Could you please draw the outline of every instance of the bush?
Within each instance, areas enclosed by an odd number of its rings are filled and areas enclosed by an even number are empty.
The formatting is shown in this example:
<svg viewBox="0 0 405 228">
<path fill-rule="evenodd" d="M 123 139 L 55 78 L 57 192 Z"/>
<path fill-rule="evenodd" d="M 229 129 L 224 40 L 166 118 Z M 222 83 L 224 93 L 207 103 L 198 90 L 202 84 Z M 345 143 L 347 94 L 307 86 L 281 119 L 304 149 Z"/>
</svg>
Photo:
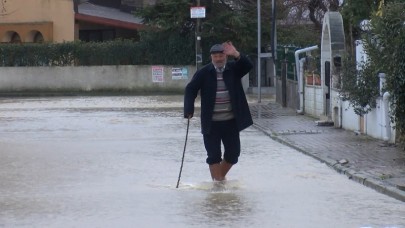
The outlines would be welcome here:
<svg viewBox="0 0 405 228">
<path fill-rule="evenodd" d="M 405 3 L 391 3 L 383 8 L 383 12 L 381 17 L 376 16 L 371 19 L 373 30 L 373 32 L 379 36 L 375 45 L 370 45 L 370 55 L 376 65 L 378 65 L 382 72 L 386 72 L 386 81 L 385 90 L 389 92 L 391 96 L 391 112 L 392 120 L 395 124 L 399 136 L 405 136 L 405 54 L 404 56 L 405 48 Z"/>
<path fill-rule="evenodd" d="M 390 93 L 390 102 L 391 106 L 390 113 L 391 119 L 395 126 L 397 133 L 402 142 L 405 137 L 405 69 L 405 10 L 405 3 L 392 2 L 383 7 L 382 16 L 373 16 L 371 20 L 371 33 L 363 35 L 363 40 L 365 43 L 365 51 L 368 56 L 368 63 L 362 63 L 362 70 L 356 72 L 356 67 L 353 61 L 346 61 L 342 75 L 342 86 L 341 90 L 343 97 L 353 105 L 357 114 L 362 115 L 366 114 L 371 108 L 375 107 L 375 100 L 378 96 L 378 72 L 382 72 L 386 74 L 386 83 L 383 90 Z"/>
<path fill-rule="evenodd" d="M 70 65 L 81 66 L 110 65 L 150 65 L 157 64 L 180 65 L 193 64 L 194 60 L 194 50 L 190 45 L 186 38 L 182 38 L 166 36 L 168 39 L 162 41 L 163 34 L 156 34 L 153 40 L 142 42 L 134 42 L 130 40 L 119 40 L 104 42 L 83 42 L 79 41 L 60 43 L 50 43 L 36 44 L 32 43 L 12 44 L 0 44 L 0 66 L 72 66 Z"/>
<path fill-rule="evenodd" d="M 376 107 L 376 100 L 379 95 L 379 84 L 378 71 L 376 67 L 369 62 L 371 61 L 365 62 L 357 63 L 359 66 L 359 70 L 357 70 L 356 62 L 352 58 L 348 56 L 344 58 L 342 77 L 341 92 L 342 100 L 348 101 L 353 108 L 355 113 L 360 116 L 367 114 L 371 109 Z"/>
</svg>

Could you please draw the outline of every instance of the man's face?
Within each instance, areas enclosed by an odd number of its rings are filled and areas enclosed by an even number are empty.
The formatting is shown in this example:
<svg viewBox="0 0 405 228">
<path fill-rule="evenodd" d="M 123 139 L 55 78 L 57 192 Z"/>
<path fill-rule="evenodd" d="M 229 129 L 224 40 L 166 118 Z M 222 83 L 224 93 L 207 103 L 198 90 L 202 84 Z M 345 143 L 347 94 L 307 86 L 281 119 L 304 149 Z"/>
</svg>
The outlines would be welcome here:
<svg viewBox="0 0 405 228">
<path fill-rule="evenodd" d="M 211 53 L 212 64 L 213 62 L 214 66 L 219 67 L 224 67 L 226 63 L 227 60 L 226 56 L 227 58 L 226 54 L 222 53 L 213 53 L 212 55 Z"/>
</svg>

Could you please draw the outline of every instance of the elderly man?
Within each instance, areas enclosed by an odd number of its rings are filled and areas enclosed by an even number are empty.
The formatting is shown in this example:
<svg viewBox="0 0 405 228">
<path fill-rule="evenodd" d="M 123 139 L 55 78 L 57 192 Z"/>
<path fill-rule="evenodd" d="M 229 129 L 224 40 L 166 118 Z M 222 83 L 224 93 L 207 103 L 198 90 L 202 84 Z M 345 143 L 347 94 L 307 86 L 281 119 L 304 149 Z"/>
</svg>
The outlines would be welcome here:
<svg viewBox="0 0 405 228">
<path fill-rule="evenodd" d="M 203 67 L 195 73 L 192 79 L 187 85 L 185 89 L 184 104 L 184 118 L 192 118 L 194 114 L 194 103 L 199 91 L 201 99 L 201 127 L 205 148 L 207 152 L 207 157 L 206 161 L 209 166 L 211 176 L 214 181 L 224 181 L 226 175 L 233 165 L 237 163 L 239 158 L 241 149 L 239 132 L 253 124 L 247 100 L 243 89 L 241 80 L 253 67 L 251 61 L 234 47 L 232 43 L 228 41 L 222 44 L 216 44 L 211 47 L 210 52 L 212 61 Z M 224 147 L 224 153 L 222 159 L 221 142 Z M 228 62 L 228 56 L 234 59 Z"/>
</svg>

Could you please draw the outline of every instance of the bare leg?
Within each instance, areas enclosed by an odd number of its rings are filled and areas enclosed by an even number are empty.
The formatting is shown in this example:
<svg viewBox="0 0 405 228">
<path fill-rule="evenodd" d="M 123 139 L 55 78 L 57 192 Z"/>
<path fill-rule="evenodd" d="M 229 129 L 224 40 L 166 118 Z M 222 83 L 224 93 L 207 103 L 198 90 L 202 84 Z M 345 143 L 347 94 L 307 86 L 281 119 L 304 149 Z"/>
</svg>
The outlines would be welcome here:
<svg viewBox="0 0 405 228">
<path fill-rule="evenodd" d="M 213 164 L 209 166 L 210 171 L 212 179 L 215 181 L 221 181 L 225 180 L 225 177 L 233 165 L 234 164 L 229 163 L 225 161 L 220 162 L 222 163 Z"/>
<path fill-rule="evenodd" d="M 215 181 L 223 181 L 224 179 L 224 177 L 222 169 L 222 165 L 219 163 L 215 164 L 209 165 L 209 167 L 212 179 Z"/>
<path fill-rule="evenodd" d="M 233 164 L 229 163 L 224 160 L 220 163 L 221 168 L 221 172 L 223 177 L 224 180 L 225 178 L 225 177 L 231 168 L 232 168 Z"/>
</svg>

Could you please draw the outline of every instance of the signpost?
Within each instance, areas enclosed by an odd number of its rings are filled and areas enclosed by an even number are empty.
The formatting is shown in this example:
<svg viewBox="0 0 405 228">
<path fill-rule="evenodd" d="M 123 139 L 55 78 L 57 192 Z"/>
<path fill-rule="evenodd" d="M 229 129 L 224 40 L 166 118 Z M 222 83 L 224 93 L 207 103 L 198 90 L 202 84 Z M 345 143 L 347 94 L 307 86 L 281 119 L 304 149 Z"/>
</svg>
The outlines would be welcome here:
<svg viewBox="0 0 405 228">
<path fill-rule="evenodd" d="M 191 18 L 195 18 L 197 19 L 196 28 L 196 46 L 195 50 L 196 54 L 196 66 L 197 70 L 201 67 L 202 63 L 202 59 L 201 40 L 201 22 L 201 18 L 205 18 L 206 14 L 206 10 L 204 6 L 200 6 L 200 0 L 197 0 L 197 6 L 195 7 L 191 7 L 190 10 L 190 16 Z"/>
</svg>

